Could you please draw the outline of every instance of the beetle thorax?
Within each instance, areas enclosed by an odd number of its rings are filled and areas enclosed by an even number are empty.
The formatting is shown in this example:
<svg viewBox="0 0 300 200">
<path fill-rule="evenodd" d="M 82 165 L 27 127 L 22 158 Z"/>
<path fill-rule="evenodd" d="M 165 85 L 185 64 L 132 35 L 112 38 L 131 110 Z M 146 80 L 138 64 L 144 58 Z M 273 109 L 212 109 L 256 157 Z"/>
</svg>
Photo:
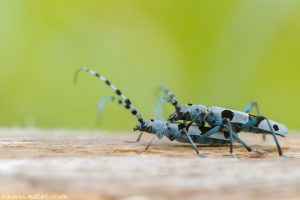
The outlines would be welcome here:
<svg viewBox="0 0 300 200">
<path fill-rule="evenodd" d="M 162 133 L 166 128 L 166 122 L 161 121 L 157 120 L 144 120 L 143 123 L 139 123 L 135 129 L 136 130 L 142 131 L 155 134 L 158 133 Z"/>
</svg>

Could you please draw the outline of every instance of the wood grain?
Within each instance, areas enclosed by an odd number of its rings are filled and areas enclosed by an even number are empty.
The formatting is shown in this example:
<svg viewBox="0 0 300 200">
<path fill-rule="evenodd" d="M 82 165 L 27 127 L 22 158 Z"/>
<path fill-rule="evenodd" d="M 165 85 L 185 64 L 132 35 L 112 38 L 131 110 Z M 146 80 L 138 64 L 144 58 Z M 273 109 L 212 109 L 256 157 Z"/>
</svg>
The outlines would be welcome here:
<svg viewBox="0 0 300 200">
<path fill-rule="evenodd" d="M 289 158 L 284 159 L 278 156 L 274 142 L 270 136 L 263 142 L 260 135 L 241 134 L 241 137 L 254 147 L 260 149 L 260 152 L 248 152 L 239 144 L 234 144 L 234 149 L 237 155 L 237 160 L 230 158 L 228 146 L 200 146 L 199 150 L 207 156 L 203 158 L 196 157 L 194 152 L 190 145 L 183 145 L 179 143 L 165 140 L 157 140 L 150 150 L 143 154 L 139 154 L 151 137 L 145 134 L 141 142 L 132 144 L 124 143 L 124 140 L 134 140 L 137 135 L 133 133 L 120 134 L 97 131 L 87 131 L 20 129 L 0 129 L 0 154 L 1 158 L 0 171 L 0 199 L 12 197 L 6 195 L 24 195 L 30 199 L 28 195 L 35 195 L 41 199 L 44 194 L 48 199 L 55 197 L 49 195 L 63 195 L 56 198 L 79 199 L 115 199 L 136 200 L 159 199 L 276 199 L 300 199 L 300 137 L 295 133 L 288 137 L 279 139 L 284 152 Z"/>
</svg>

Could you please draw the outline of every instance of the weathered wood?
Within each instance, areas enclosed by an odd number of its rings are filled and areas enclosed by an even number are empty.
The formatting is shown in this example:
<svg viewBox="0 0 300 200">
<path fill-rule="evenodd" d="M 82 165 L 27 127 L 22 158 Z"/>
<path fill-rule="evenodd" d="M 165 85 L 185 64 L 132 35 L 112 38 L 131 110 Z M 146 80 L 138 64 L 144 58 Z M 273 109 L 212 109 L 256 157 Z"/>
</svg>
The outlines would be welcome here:
<svg viewBox="0 0 300 200">
<path fill-rule="evenodd" d="M 70 199 L 126 199 L 130 200 L 161 199 L 300 199 L 300 137 L 295 134 L 280 140 L 284 152 L 291 158 L 285 159 L 278 156 L 271 136 L 269 136 L 267 142 L 263 142 L 260 135 L 241 134 L 243 138 L 254 147 L 262 149 L 260 153 L 247 152 L 241 145 L 235 143 L 234 147 L 238 160 L 230 159 L 228 146 L 200 146 L 199 149 L 205 154 L 206 158 L 196 157 L 191 146 L 165 140 L 155 142 L 146 153 L 139 155 L 138 153 L 151 138 L 146 134 L 141 143 L 135 144 L 123 143 L 127 139 L 135 140 L 136 134 L 116 134 L 100 132 L 53 130 L 52 131 L 38 130 L 0 129 L 0 154 L 1 158 L 0 171 L 0 198 L 5 199 L 6 195 L 49 195 L 64 195 Z"/>
</svg>

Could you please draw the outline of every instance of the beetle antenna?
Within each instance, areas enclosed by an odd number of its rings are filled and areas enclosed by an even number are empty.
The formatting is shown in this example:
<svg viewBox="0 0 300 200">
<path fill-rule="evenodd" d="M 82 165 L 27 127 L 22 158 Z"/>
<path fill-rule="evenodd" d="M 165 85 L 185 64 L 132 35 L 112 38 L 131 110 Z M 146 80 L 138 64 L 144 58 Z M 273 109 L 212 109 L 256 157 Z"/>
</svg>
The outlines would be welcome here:
<svg viewBox="0 0 300 200">
<path fill-rule="evenodd" d="M 167 95 L 169 99 L 168 98 L 169 103 L 170 101 L 174 107 L 175 107 L 176 111 L 180 111 L 180 109 L 181 109 L 177 99 L 175 96 L 170 90 L 163 86 L 160 86 L 158 89 Z"/>
<path fill-rule="evenodd" d="M 142 118 L 140 113 L 138 113 L 138 112 L 132 104 L 130 100 L 118 89 L 108 80 L 103 76 L 96 72 L 86 67 L 81 67 L 75 72 L 74 77 L 74 83 L 76 83 L 79 72 L 84 71 L 96 77 L 104 82 L 109 87 L 120 97 L 124 100 L 124 104 L 125 108 L 129 109 L 133 115 L 137 117 L 138 121 L 143 124 L 144 122 L 143 118 Z"/>
</svg>

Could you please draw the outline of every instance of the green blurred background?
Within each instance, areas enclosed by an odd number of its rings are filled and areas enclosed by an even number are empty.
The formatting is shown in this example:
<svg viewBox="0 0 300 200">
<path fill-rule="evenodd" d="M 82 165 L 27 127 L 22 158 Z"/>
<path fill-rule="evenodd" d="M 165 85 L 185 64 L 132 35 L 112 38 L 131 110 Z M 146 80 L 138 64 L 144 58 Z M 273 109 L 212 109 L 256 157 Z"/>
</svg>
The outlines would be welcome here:
<svg viewBox="0 0 300 200">
<path fill-rule="evenodd" d="M 0 92 L 0 126 L 9 126 L 54 128 L 97 128 L 117 130 L 133 128 L 137 121 L 125 110 L 113 104 L 107 105 L 102 122 L 97 121 L 96 105 L 101 96 L 114 94 L 103 83 L 82 72 L 78 85 L 74 86 L 72 82 L 74 71 L 80 66 L 87 66 L 106 76 L 129 97 L 145 118 L 153 117 L 154 104 L 157 97 L 156 90 L 157 86 L 164 85 L 170 88 L 182 103 L 199 103 L 241 109 L 250 101 L 254 99 L 259 102 L 264 115 L 288 125 L 290 129 L 299 129 L 298 117 L 300 97 L 298 93 L 300 65 L 300 0 L 257 0 L 197 1 L 153 0 L 149 1 L 133 0 L 106 1 L 88 0 L 81 1 L 67 0 L 0 0 Z M 165 105 L 167 112 L 172 112 L 172 107 Z"/>
</svg>

